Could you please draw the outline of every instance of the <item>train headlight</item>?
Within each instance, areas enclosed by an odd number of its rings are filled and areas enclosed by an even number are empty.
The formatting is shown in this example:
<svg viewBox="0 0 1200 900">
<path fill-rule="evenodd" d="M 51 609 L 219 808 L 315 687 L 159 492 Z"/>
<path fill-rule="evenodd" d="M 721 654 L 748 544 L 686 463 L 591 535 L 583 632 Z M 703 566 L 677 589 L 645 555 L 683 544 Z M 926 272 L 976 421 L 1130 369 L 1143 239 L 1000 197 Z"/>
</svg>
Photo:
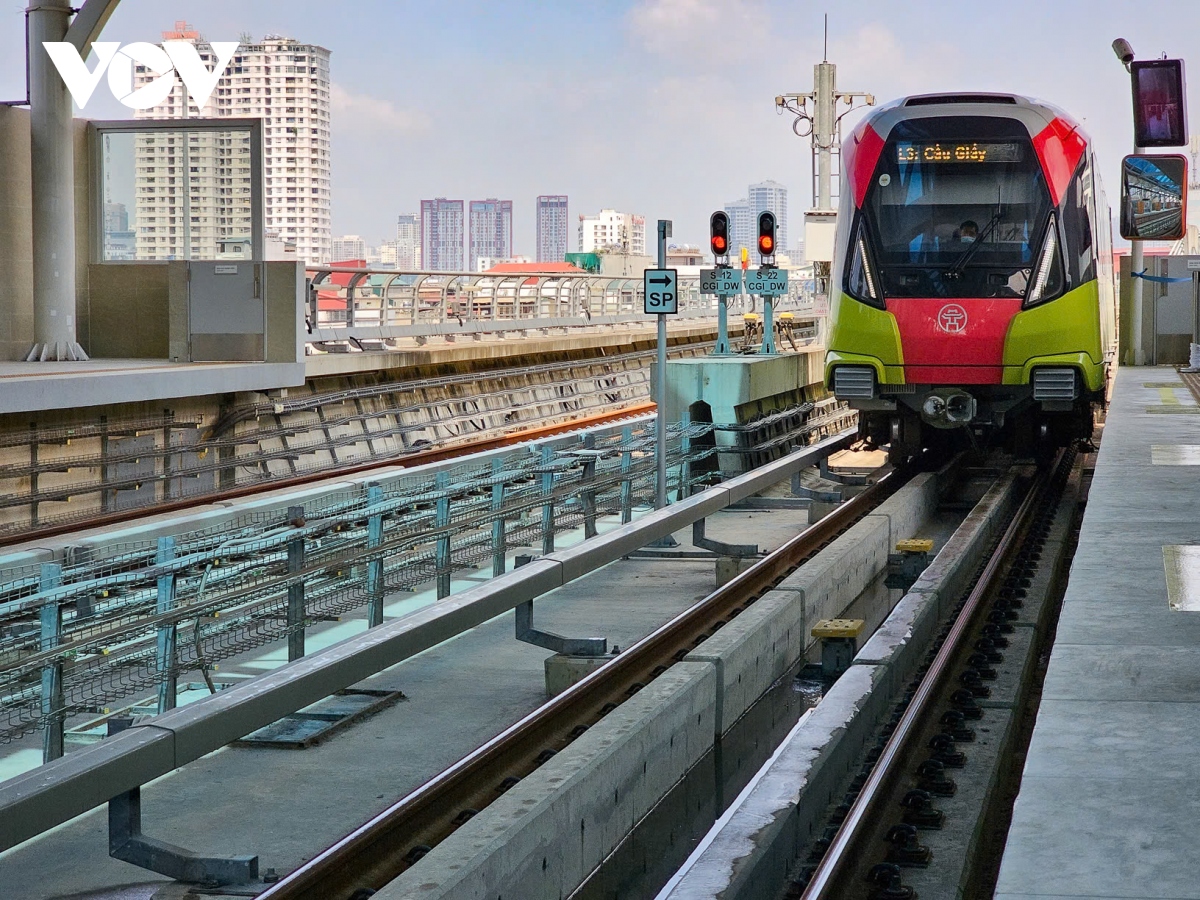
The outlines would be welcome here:
<svg viewBox="0 0 1200 900">
<path fill-rule="evenodd" d="M 882 289 L 872 264 L 864 230 L 861 219 L 855 231 L 855 236 L 851 246 L 850 260 L 845 279 L 845 291 L 852 297 L 868 305 L 881 309 L 885 308 Z"/>
<path fill-rule="evenodd" d="M 1035 274 L 1026 299 L 1023 304 L 1023 308 L 1029 308 L 1056 298 L 1062 291 L 1064 283 L 1063 268 L 1058 246 L 1057 220 L 1055 214 L 1051 214 Z"/>
</svg>

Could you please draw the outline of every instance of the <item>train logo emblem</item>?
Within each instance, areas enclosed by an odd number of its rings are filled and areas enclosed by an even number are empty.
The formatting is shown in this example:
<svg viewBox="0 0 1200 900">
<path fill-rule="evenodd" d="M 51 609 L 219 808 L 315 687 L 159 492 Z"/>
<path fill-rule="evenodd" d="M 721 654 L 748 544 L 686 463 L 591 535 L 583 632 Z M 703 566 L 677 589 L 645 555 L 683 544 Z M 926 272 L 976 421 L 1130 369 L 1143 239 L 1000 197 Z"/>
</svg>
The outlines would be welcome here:
<svg viewBox="0 0 1200 900">
<path fill-rule="evenodd" d="M 947 334 L 957 334 L 964 332 L 967 321 L 967 313 L 961 305 L 955 304 L 948 304 L 939 311 L 937 319 L 938 328 Z"/>
</svg>

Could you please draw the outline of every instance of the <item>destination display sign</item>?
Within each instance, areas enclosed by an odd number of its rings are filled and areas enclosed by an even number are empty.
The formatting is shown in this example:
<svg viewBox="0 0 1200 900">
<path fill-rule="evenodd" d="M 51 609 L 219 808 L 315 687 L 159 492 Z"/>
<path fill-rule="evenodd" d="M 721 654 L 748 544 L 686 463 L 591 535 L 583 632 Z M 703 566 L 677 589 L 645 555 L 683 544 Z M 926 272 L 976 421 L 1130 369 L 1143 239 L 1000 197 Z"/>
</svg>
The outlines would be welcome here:
<svg viewBox="0 0 1200 900">
<path fill-rule="evenodd" d="M 742 270 L 725 266 L 700 270 L 700 293 L 705 294 L 713 294 L 724 296 L 740 294 L 742 285 Z"/>
<path fill-rule="evenodd" d="M 745 275 L 745 284 L 747 293 L 760 296 L 769 297 L 786 295 L 788 291 L 788 271 L 772 267 L 763 267 L 753 271 L 747 271 Z"/>
<path fill-rule="evenodd" d="M 926 162 L 947 163 L 984 163 L 1017 162 L 1023 158 L 1023 145 L 1019 142 L 1006 142 L 945 141 L 941 142 L 901 142 L 896 145 L 898 163 Z"/>
</svg>

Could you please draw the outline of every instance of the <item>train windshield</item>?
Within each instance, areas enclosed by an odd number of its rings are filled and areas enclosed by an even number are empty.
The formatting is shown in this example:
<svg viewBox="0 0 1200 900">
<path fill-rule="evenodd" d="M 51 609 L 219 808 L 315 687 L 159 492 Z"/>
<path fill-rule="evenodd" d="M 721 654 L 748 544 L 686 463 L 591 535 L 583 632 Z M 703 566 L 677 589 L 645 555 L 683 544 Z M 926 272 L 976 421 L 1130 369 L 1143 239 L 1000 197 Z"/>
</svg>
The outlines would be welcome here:
<svg viewBox="0 0 1200 900">
<path fill-rule="evenodd" d="M 1022 297 L 1051 216 L 1051 197 L 1028 133 L 1020 123 L 1006 118 L 921 118 L 898 124 L 887 141 L 866 196 L 860 228 L 878 268 L 885 297 Z"/>
</svg>

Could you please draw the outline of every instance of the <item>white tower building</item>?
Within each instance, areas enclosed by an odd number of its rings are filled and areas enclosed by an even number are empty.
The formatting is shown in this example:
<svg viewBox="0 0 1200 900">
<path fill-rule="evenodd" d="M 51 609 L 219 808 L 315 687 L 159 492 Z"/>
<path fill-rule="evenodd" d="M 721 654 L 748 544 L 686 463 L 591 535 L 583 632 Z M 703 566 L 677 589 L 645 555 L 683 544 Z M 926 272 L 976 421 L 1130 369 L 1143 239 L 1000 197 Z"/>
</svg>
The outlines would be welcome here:
<svg viewBox="0 0 1200 900">
<path fill-rule="evenodd" d="M 258 42 L 241 44 L 203 109 L 196 109 L 179 79 L 163 104 L 135 113 L 139 118 L 182 119 L 197 117 L 255 117 L 263 119 L 265 232 L 296 245 L 296 256 L 311 263 L 329 262 L 331 250 L 329 49 L 276 35 L 268 35 Z M 249 238 L 249 143 L 214 132 L 194 134 L 184 147 L 181 135 L 139 136 L 136 152 L 137 178 L 136 222 L 139 259 L 212 258 Z M 202 61 L 212 68 L 216 55 L 201 35 L 184 22 L 176 22 L 174 31 L 163 32 L 163 40 L 189 40 L 196 45 Z M 156 78 L 140 64 L 135 70 L 135 89 Z"/>
</svg>

